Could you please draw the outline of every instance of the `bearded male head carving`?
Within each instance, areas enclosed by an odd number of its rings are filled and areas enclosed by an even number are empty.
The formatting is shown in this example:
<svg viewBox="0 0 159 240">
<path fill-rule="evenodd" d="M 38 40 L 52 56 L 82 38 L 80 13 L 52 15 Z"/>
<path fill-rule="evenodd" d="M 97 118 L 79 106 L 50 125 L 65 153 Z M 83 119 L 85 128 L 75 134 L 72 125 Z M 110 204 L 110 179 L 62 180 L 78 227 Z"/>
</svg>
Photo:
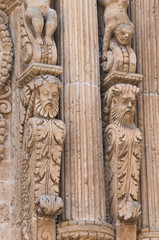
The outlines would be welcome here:
<svg viewBox="0 0 159 240">
<path fill-rule="evenodd" d="M 59 81 L 56 77 L 49 75 L 42 75 L 44 76 L 39 76 L 31 82 L 24 87 L 21 98 L 22 98 L 23 105 L 28 109 L 26 112 L 26 118 L 28 119 L 34 116 L 35 117 L 42 117 L 46 118 L 51 119 L 55 118 L 58 113 L 59 109 L 59 97 L 62 87 L 60 80 Z"/>
<path fill-rule="evenodd" d="M 117 85 L 111 87 L 107 92 L 105 98 L 106 108 L 109 109 L 110 115 L 109 123 L 113 123 L 122 126 L 124 125 L 129 126 L 134 126 L 134 118 L 136 110 L 136 102 L 140 94 L 140 90 L 138 87 L 128 84 L 115 84 Z"/>
</svg>

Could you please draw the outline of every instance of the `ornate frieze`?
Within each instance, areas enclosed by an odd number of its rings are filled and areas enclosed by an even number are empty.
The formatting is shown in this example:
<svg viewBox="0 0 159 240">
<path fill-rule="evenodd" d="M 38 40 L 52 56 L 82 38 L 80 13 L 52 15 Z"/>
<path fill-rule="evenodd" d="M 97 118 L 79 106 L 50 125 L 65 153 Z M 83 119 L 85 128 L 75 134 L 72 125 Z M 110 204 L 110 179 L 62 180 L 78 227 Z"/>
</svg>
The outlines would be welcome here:
<svg viewBox="0 0 159 240">
<path fill-rule="evenodd" d="M 11 104 L 9 100 L 9 98 L 11 95 L 11 86 L 10 73 L 12 69 L 13 55 L 12 47 L 12 43 L 9 31 L 8 30 L 8 17 L 4 11 L 1 11 L 5 9 L 5 4 L 1 2 L 0 9 L 0 59 L 0 160 L 4 160 L 4 152 L 5 132 L 5 127 L 6 123 L 4 115 L 10 113 L 11 111 Z"/>
</svg>

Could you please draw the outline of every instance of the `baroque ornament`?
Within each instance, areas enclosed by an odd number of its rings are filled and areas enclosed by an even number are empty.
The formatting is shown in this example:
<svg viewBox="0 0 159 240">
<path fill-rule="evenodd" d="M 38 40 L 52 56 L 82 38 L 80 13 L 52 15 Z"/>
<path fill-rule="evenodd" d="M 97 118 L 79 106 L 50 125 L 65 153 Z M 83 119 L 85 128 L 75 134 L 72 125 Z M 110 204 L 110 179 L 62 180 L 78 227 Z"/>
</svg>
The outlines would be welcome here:
<svg viewBox="0 0 159 240">
<path fill-rule="evenodd" d="M 46 239 L 47 234 L 49 240 L 53 240 L 56 232 L 51 223 L 51 219 L 55 221 L 56 216 L 62 212 L 63 206 L 63 202 L 59 195 L 59 187 L 62 149 L 65 137 L 65 125 L 61 120 L 55 119 L 59 109 L 59 96 L 62 86 L 60 81 L 56 77 L 48 75 L 38 76 L 24 87 L 21 95 L 21 99 L 24 107 L 22 124 L 24 129 L 23 146 L 24 157 L 23 161 L 22 184 L 22 200 L 23 222 L 23 239 L 33 239 L 37 240 Z"/>
<path fill-rule="evenodd" d="M 50 8 L 50 0 L 34 0 L 36 1 L 30 0 L 25 0 L 22 6 L 21 27 L 21 33 L 22 57 L 23 65 L 26 65 L 25 68 L 27 67 L 29 63 L 36 62 L 46 64 L 56 65 L 57 61 L 57 50 L 54 39 L 53 40 L 53 35 L 57 27 L 57 15 L 55 10 Z"/>
<path fill-rule="evenodd" d="M 13 54 L 12 49 L 12 43 L 8 29 L 8 18 L 4 11 L 0 10 L 0 160 L 4 160 L 4 152 L 5 132 L 5 124 L 4 114 L 7 114 L 11 112 L 11 104 L 8 99 L 11 95 L 11 91 L 10 82 L 11 84 L 10 77 L 10 73 L 12 69 Z M 0 6 L 1 9 L 4 9 L 5 6 L 3 2 L 2 2 Z"/>
<path fill-rule="evenodd" d="M 103 59 L 103 72 L 117 71 L 135 73 L 136 69 L 136 56 L 131 46 L 132 39 L 134 32 L 134 28 L 133 24 L 130 20 L 127 15 L 127 9 L 129 4 L 129 0 L 112 0 L 114 1 L 106 0 L 98 0 L 99 3 L 105 8 L 104 15 L 105 31 L 103 41 L 102 59 Z"/>
<path fill-rule="evenodd" d="M 138 87 L 128 84 L 116 84 L 109 89 L 106 94 L 104 100 L 106 107 L 105 111 L 107 114 L 108 125 L 106 129 L 104 134 L 105 144 L 105 154 L 106 168 L 107 176 L 106 174 L 107 191 L 109 194 L 109 199 L 110 219 L 111 223 L 119 226 L 125 224 L 135 225 L 140 216 L 141 212 L 141 207 L 138 201 L 139 181 L 140 166 L 141 156 L 141 134 L 140 130 L 136 127 L 134 122 L 134 118 L 136 107 L 136 102 L 140 94 L 140 90 Z M 124 234 L 130 234 L 131 238 L 123 238 L 126 239 L 133 239 L 133 236 L 127 231 L 124 233 L 124 229 L 118 227 L 120 234 L 119 240 L 122 239 L 121 234 L 122 230 Z"/>
</svg>

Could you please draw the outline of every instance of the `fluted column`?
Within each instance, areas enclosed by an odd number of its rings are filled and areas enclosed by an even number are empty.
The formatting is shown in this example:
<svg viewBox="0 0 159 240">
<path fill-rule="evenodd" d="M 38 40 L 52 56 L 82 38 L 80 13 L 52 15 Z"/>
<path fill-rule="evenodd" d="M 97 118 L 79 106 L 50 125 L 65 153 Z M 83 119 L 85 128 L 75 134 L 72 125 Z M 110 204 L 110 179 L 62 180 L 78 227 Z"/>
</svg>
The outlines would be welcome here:
<svg viewBox="0 0 159 240">
<path fill-rule="evenodd" d="M 98 36 L 97 15 L 97 11 L 96 0 L 61 0 L 56 2 L 56 8 L 59 18 L 59 30 L 57 39 L 60 45 L 57 49 L 61 49 L 59 56 L 63 70 L 63 74 L 62 79 L 64 87 L 63 86 L 62 109 L 63 119 L 66 125 L 66 136 L 62 174 L 62 182 L 61 187 L 62 197 L 64 204 L 63 222 L 67 221 L 76 220 L 75 222 L 65 224 L 79 225 L 79 221 L 83 220 L 83 225 L 95 224 L 95 221 L 106 221 L 104 174 L 102 138 L 101 113 L 100 87 L 99 66 Z M 60 227 L 65 226 L 61 224 L 59 227 L 59 239 L 61 239 Z M 86 231 L 86 226 L 85 230 L 89 236 L 89 231 Z M 75 230 L 64 230 L 70 232 Z M 94 226 L 94 233 L 97 227 Z M 104 229 L 104 225 L 99 226 Z M 106 230 L 108 225 L 105 225 Z"/>
<path fill-rule="evenodd" d="M 158 22 L 159 6 L 159 2 L 156 0 L 137 0 L 131 2 L 131 8 L 132 18 L 135 25 L 136 34 L 134 45 L 136 46 L 136 50 L 138 63 L 138 71 L 144 75 L 144 80 L 141 85 L 142 91 L 142 96 L 139 105 L 139 121 L 140 129 L 142 129 L 143 135 L 143 154 L 141 178 L 141 193 L 142 211 L 141 230 L 138 239 L 159 239 L 159 206 L 158 202 L 159 196 L 159 148 L 159 94 L 159 50 L 158 52 L 159 44 L 159 26 Z"/>
</svg>

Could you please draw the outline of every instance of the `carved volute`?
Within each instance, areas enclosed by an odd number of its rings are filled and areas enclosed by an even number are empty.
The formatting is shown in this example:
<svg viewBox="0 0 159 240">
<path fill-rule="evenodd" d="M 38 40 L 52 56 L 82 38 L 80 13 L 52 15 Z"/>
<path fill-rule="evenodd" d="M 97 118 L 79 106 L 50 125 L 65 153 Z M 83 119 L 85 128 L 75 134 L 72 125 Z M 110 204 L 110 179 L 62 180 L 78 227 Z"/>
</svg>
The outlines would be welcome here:
<svg viewBox="0 0 159 240">
<path fill-rule="evenodd" d="M 4 155 L 5 129 L 5 117 L 4 119 L 5 114 L 7 114 L 11 112 L 11 104 L 9 100 L 9 98 L 11 95 L 11 86 L 10 73 L 12 69 L 13 54 L 12 47 L 12 43 L 8 29 L 8 17 L 4 11 L 5 9 L 6 4 L 2 2 L 0 6 L 0 57 L 0 160 L 4 160 Z"/>
<path fill-rule="evenodd" d="M 56 240 L 56 218 L 63 210 L 63 202 L 60 196 L 60 186 L 61 156 L 66 132 L 64 122 L 56 118 L 59 111 L 59 99 L 62 88 L 62 82 L 56 77 L 62 73 L 62 67 L 56 65 L 57 61 L 57 48 L 53 36 L 57 26 L 57 15 L 55 10 L 50 8 L 50 1 L 38 0 L 34 1 L 30 0 L 25 0 L 20 7 L 21 11 L 19 16 L 20 22 L 20 57 L 18 85 L 20 89 L 21 102 L 20 105 L 20 119 L 21 125 L 20 130 L 22 151 L 21 197 L 22 219 L 22 235 L 24 240 L 32 239 L 33 240 L 42 240 L 46 239 L 51 240 Z"/>
</svg>

